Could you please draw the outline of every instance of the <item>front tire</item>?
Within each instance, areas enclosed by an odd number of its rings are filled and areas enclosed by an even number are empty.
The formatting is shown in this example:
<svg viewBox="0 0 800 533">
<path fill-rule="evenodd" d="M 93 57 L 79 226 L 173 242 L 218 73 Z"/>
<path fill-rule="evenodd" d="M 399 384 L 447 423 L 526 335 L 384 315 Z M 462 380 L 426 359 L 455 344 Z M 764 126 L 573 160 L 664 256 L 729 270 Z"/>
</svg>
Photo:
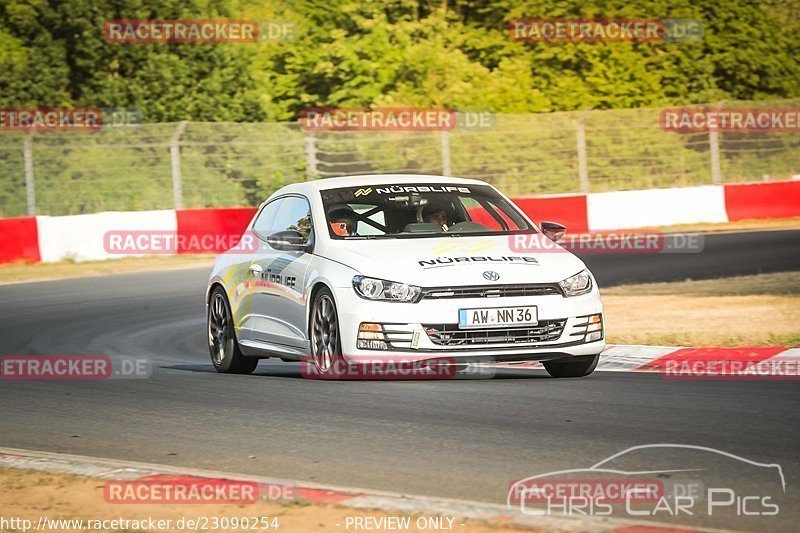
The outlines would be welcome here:
<svg viewBox="0 0 800 533">
<path fill-rule="evenodd" d="M 599 360 L 599 354 L 595 355 L 571 357 L 552 361 L 547 361 L 542 363 L 547 372 L 554 378 L 583 377 L 589 375 L 595 370 Z"/>
<path fill-rule="evenodd" d="M 234 325 L 227 297 L 223 289 L 218 286 L 211 293 L 208 308 L 208 341 L 211 360 L 217 372 L 222 373 L 249 374 L 254 371 L 258 363 L 258 359 L 244 356 L 241 352 L 235 334 Z"/>
<path fill-rule="evenodd" d="M 316 294 L 311 312 L 310 331 L 312 358 L 316 374 L 321 377 L 335 379 L 342 370 L 345 363 L 342 354 L 338 314 L 332 294 L 328 288 L 323 288 Z"/>
</svg>

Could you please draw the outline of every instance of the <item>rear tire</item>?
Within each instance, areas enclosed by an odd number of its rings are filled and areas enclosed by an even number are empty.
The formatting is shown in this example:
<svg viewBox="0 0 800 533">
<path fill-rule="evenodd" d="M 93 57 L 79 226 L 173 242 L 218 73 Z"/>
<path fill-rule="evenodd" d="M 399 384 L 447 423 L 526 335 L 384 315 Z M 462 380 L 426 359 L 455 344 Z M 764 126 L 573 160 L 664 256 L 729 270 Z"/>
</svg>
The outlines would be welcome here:
<svg viewBox="0 0 800 533">
<path fill-rule="evenodd" d="M 242 354 L 235 335 L 235 330 L 229 303 L 225 291 L 218 285 L 212 292 L 209 300 L 207 322 L 208 341 L 211 360 L 217 372 L 222 373 L 249 374 L 254 371 L 258 363 L 258 358 L 247 357 Z"/>
<path fill-rule="evenodd" d="M 580 356 L 551 361 L 547 361 L 542 363 L 547 372 L 553 377 L 558 378 L 583 377 L 592 373 L 595 369 L 599 360 L 599 354 L 591 356 Z"/>
</svg>

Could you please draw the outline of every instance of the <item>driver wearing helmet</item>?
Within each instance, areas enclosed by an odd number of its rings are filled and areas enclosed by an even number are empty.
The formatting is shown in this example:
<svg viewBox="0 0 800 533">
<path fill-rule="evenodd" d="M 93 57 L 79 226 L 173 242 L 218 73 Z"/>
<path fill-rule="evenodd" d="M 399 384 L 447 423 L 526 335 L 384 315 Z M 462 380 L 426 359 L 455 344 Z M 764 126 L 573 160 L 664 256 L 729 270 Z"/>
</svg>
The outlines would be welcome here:
<svg viewBox="0 0 800 533">
<path fill-rule="evenodd" d="M 341 236 L 351 236 L 356 234 L 356 220 L 357 220 L 355 212 L 348 205 L 339 205 L 337 206 L 333 206 L 328 212 L 328 219 L 330 226 L 335 234 Z"/>
</svg>

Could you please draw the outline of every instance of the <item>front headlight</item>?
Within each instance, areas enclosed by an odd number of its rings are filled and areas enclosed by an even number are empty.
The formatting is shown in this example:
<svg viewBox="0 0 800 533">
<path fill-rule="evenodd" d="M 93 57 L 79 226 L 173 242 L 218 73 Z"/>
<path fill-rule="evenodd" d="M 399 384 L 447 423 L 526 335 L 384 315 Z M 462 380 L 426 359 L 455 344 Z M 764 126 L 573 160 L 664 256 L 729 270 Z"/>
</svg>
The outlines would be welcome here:
<svg viewBox="0 0 800 533">
<path fill-rule="evenodd" d="M 585 294 L 591 291 L 592 287 L 592 279 L 589 271 L 586 269 L 558 283 L 566 297 Z"/>
<path fill-rule="evenodd" d="M 367 277 L 358 275 L 354 277 L 352 281 L 355 292 L 361 297 L 369 300 L 382 301 L 387 301 L 410 302 L 416 301 L 421 292 L 421 288 L 417 286 L 408 284 Z"/>
</svg>

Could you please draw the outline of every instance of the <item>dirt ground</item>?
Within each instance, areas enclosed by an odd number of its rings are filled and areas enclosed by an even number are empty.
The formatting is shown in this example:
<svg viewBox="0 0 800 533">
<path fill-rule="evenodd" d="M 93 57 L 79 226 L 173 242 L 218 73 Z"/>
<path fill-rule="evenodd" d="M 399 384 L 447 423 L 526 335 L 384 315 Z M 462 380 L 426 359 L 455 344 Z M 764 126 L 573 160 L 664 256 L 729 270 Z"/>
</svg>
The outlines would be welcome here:
<svg viewBox="0 0 800 533">
<path fill-rule="evenodd" d="M 241 505 L 196 504 L 192 505 L 148 504 L 109 504 L 104 501 L 104 480 L 100 479 L 13 469 L 0 469 L 0 531 L 24 532 L 24 523 L 8 521 L 12 519 L 31 520 L 29 527 L 35 531 L 41 516 L 51 521 L 37 533 L 52 531 L 103 531 L 108 532 L 159 531 L 195 531 L 185 523 L 179 524 L 180 518 L 198 520 L 208 524 L 207 530 L 201 527 L 199 531 L 266 531 L 275 530 L 292 533 L 296 532 L 355 531 L 355 521 L 358 517 L 374 519 L 408 516 L 404 515 L 304 503 L 283 503 L 269 502 Z M 522 529 L 466 521 L 454 518 L 451 531 L 470 533 L 493 533 L 518 531 Z M 150 520 L 171 520 L 170 524 L 164 523 L 151 528 L 144 527 L 147 523 L 99 523 L 100 529 L 88 524 L 87 520 L 134 520 L 145 521 Z M 53 523 L 54 519 L 72 519 L 84 521 L 81 528 L 74 523 Z M 411 516 L 409 531 L 431 531 L 415 527 L 417 516 Z M 230 527 L 233 517 L 239 517 L 239 528 Z M 249 519 L 249 528 L 242 527 L 245 516 Z M 216 528 L 212 527 L 215 518 L 219 521 Z M 261 527 L 263 523 L 269 524 L 268 528 Z"/>
<path fill-rule="evenodd" d="M 706 280 L 619 286 L 601 291 L 606 322 L 607 341 L 614 344 L 640 344 L 701 347 L 706 346 L 800 346 L 800 271 Z"/>
<path fill-rule="evenodd" d="M 13 263 L 0 265 L 0 283 L 56 279 L 113 274 L 130 272 L 179 269 L 197 267 L 206 267 L 210 270 L 213 266 L 214 256 L 208 255 L 179 255 L 173 256 L 155 255 L 144 257 L 131 257 L 120 259 L 80 262 L 68 261 L 53 263 Z"/>
</svg>

